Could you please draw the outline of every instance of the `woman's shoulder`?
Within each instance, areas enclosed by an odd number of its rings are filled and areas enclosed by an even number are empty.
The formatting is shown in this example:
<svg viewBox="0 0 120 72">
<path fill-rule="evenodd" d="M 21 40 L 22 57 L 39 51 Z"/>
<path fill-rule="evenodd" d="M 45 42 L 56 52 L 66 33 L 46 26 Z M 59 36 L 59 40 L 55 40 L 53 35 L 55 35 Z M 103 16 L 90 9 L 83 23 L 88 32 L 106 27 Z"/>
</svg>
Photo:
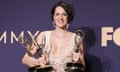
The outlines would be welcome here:
<svg viewBox="0 0 120 72">
<path fill-rule="evenodd" d="M 72 35 L 73 35 L 74 38 L 80 40 L 84 39 L 83 38 L 81 35 L 75 32 L 68 32 Z"/>
<path fill-rule="evenodd" d="M 49 33 L 53 31 L 51 30 L 45 30 L 47 31 L 42 31 L 41 30 L 40 35 L 46 35 L 44 34 Z"/>
<path fill-rule="evenodd" d="M 76 33 L 68 31 L 69 35 L 74 35 L 75 37 Z"/>
<path fill-rule="evenodd" d="M 41 31 L 38 36 L 39 37 L 43 37 L 47 34 L 51 32 L 53 30 L 48 30 L 44 31 Z"/>
</svg>

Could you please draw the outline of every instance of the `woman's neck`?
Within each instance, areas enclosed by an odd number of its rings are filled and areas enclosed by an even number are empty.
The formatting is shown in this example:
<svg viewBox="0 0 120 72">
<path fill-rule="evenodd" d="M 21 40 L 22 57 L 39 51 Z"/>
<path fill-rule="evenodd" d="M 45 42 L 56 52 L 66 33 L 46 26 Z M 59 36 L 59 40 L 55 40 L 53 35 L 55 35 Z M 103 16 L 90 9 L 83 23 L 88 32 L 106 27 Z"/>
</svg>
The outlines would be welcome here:
<svg viewBox="0 0 120 72">
<path fill-rule="evenodd" d="M 54 32 L 57 36 L 61 36 L 61 37 L 65 36 L 66 32 L 67 34 L 67 29 L 63 29 L 57 28 L 54 30 Z"/>
</svg>

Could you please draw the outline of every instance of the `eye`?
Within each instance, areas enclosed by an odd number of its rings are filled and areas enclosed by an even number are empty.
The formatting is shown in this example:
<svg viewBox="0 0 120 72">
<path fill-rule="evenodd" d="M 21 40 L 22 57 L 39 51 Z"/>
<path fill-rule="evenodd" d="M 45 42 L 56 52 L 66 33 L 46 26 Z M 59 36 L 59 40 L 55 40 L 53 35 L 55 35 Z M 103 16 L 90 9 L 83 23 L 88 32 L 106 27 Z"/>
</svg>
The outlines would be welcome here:
<svg viewBox="0 0 120 72">
<path fill-rule="evenodd" d="M 59 16 L 61 14 L 57 13 L 56 12 L 55 16 Z"/>
<path fill-rule="evenodd" d="M 55 13 L 55 16 L 68 16 L 67 13 Z"/>
<path fill-rule="evenodd" d="M 64 16 L 69 16 L 65 13 L 63 13 Z"/>
</svg>

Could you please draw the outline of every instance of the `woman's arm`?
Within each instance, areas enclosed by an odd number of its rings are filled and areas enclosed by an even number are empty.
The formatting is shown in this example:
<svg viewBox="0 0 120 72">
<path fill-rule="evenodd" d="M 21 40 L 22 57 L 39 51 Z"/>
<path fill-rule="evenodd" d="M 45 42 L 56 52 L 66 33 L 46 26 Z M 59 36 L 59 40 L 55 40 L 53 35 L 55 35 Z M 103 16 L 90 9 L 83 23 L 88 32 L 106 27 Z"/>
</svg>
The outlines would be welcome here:
<svg viewBox="0 0 120 72">
<path fill-rule="evenodd" d="M 42 64 L 43 61 L 42 61 L 44 57 L 43 56 L 40 58 L 34 58 L 34 56 L 35 56 L 37 52 L 37 48 L 34 43 L 29 47 L 31 48 L 27 48 L 27 52 L 25 54 L 22 59 L 22 63 L 28 66 L 29 67 L 31 67 Z M 44 35 L 44 32 L 42 32 L 38 35 L 37 40 L 36 42 L 39 44 L 42 44 Z"/>
<path fill-rule="evenodd" d="M 79 62 L 80 63 L 85 67 L 85 65 L 84 52 L 83 41 L 81 37 L 77 35 L 76 34 L 75 41 L 75 50 L 73 54 L 73 58 L 75 62 Z"/>
<path fill-rule="evenodd" d="M 84 53 L 83 41 L 81 41 L 80 44 L 79 50 L 80 56 L 80 60 L 84 67 L 85 67 L 85 64 Z"/>
</svg>

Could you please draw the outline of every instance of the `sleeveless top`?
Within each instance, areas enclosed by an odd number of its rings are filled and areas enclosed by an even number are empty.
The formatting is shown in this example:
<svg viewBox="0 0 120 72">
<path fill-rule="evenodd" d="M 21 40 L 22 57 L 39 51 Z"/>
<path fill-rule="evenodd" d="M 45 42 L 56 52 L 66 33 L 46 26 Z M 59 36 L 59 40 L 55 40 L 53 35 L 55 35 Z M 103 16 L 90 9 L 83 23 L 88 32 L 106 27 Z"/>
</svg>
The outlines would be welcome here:
<svg viewBox="0 0 120 72">
<path fill-rule="evenodd" d="M 71 62 L 72 62 L 72 54 L 75 49 L 74 48 L 75 45 L 73 44 L 75 44 L 74 39 L 75 41 L 74 37 L 75 39 L 75 34 L 73 33 L 71 40 L 69 40 L 67 47 L 68 48 L 64 48 L 63 52 L 64 51 L 63 53 L 65 54 L 62 54 L 59 56 L 58 57 L 54 56 L 53 52 L 53 48 L 50 48 L 50 36 L 52 31 L 46 31 L 45 33 L 46 41 L 45 39 L 46 42 L 44 50 L 43 48 L 43 53 L 46 57 L 46 61 L 51 65 L 52 65 L 52 66 L 55 70 L 55 72 L 65 72 L 66 64 L 66 63 Z"/>
</svg>

